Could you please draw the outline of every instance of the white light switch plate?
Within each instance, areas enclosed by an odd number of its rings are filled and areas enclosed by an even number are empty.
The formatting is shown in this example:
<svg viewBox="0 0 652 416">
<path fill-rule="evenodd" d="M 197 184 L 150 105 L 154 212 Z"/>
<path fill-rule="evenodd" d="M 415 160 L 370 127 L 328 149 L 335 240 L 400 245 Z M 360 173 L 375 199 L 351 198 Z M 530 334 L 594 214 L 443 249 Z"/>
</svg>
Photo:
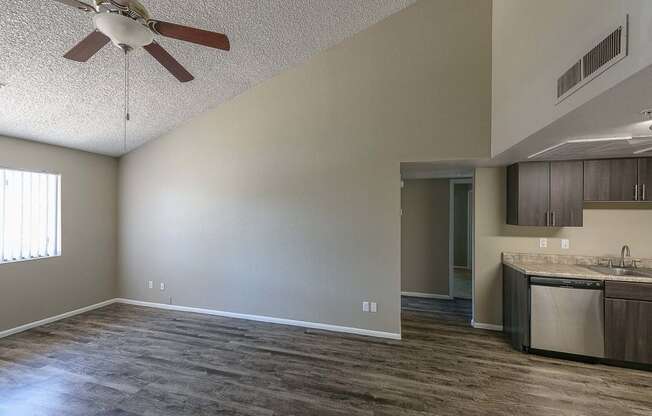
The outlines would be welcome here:
<svg viewBox="0 0 652 416">
<path fill-rule="evenodd" d="M 149 289 L 153 289 L 153 281 L 148 281 L 148 287 Z"/>
<path fill-rule="evenodd" d="M 561 248 L 564 249 L 569 249 L 570 247 L 570 243 L 569 239 L 561 239 Z"/>
<path fill-rule="evenodd" d="M 539 247 L 542 248 L 547 248 L 548 242 L 547 238 L 540 238 L 539 241 Z"/>
<path fill-rule="evenodd" d="M 377 303 L 375 302 L 371 302 L 370 309 L 370 310 L 372 313 L 376 313 L 377 311 Z"/>
<path fill-rule="evenodd" d="M 362 308 L 363 312 L 369 312 L 370 308 L 369 302 L 368 301 L 364 301 L 362 304 Z"/>
</svg>

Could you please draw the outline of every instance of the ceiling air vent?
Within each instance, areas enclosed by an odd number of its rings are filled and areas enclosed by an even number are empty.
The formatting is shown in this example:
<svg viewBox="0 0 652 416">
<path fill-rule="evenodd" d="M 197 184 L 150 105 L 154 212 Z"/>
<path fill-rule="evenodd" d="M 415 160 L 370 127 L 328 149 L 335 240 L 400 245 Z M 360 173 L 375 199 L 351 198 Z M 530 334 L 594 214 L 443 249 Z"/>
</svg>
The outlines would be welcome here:
<svg viewBox="0 0 652 416">
<path fill-rule="evenodd" d="M 628 17 L 627 15 L 623 24 L 619 26 L 581 58 L 576 61 L 557 81 L 557 105 L 561 102 L 613 65 L 628 55 Z"/>
<path fill-rule="evenodd" d="M 565 73 L 558 80 L 558 89 L 557 96 L 558 98 L 563 96 L 574 87 L 580 83 L 583 78 L 582 75 L 582 63 L 583 62 L 579 61 L 574 65 Z"/>
<path fill-rule="evenodd" d="M 609 62 L 621 54 L 623 45 L 622 42 L 622 36 L 624 29 L 622 26 L 613 32 L 599 44 L 583 57 L 583 75 L 585 79 L 597 71 Z"/>
</svg>

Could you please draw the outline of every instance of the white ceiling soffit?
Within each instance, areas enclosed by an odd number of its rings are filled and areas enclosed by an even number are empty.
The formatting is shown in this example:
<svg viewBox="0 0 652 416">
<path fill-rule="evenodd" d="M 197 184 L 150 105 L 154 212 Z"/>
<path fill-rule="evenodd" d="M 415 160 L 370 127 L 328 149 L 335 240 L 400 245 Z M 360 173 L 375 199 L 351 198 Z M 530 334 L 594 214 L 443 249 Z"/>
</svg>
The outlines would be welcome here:
<svg viewBox="0 0 652 416">
<path fill-rule="evenodd" d="M 643 121 L 641 111 L 652 108 L 652 65 L 642 70 L 552 123 L 496 157 L 494 160 L 503 165 L 521 161 L 534 160 L 563 160 L 620 157 L 633 157 L 652 156 L 652 144 L 649 140 L 651 135 L 652 120 Z"/>
<path fill-rule="evenodd" d="M 410 0 L 141 0 L 154 18 L 227 34 L 231 41 L 231 52 L 225 52 L 159 36 L 156 40 L 196 77 L 195 81 L 181 84 L 142 49 L 131 54 L 131 119 L 128 130 L 128 150 L 133 149 L 163 134 L 185 120 L 220 104 L 289 67 L 303 62 L 319 51 L 332 46 L 415 2 Z M 6 85 L 0 88 L 0 135 L 12 136 L 114 156 L 123 155 L 123 53 L 116 47 L 109 44 L 84 64 L 63 59 L 63 55 L 93 30 L 91 16 L 54 1 L 3 0 L 0 6 L 0 83 Z"/>
</svg>

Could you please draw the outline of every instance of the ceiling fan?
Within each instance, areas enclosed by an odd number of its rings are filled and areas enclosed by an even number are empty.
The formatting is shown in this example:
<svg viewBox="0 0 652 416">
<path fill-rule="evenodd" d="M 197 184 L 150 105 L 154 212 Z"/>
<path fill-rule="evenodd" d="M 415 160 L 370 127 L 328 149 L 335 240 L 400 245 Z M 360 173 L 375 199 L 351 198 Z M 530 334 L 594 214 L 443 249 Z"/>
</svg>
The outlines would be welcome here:
<svg viewBox="0 0 652 416">
<path fill-rule="evenodd" d="M 93 13 L 93 22 L 96 30 L 89 35 L 63 56 L 68 59 L 80 62 L 85 62 L 101 49 L 110 41 L 126 52 L 141 46 L 182 83 L 190 81 L 195 78 L 159 44 L 154 39 L 154 35 L 159 35 L 227 51 L 231 49 L 227 35 L 152 19 L 144 6 L 138 0 L 91 0 L 93 4 L 88 4 L 78 0 L 54 0 L 76 8 L 84 12 Z"/>
</svg>

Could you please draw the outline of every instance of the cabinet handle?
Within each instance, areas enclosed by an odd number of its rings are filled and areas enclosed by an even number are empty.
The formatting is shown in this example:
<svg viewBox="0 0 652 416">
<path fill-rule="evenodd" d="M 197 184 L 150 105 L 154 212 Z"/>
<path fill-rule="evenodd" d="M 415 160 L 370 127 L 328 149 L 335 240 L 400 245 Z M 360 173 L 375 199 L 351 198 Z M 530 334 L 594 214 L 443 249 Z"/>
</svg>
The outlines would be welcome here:
<svg viewBox="0 0 652 416">
<path fill-rule="evenodd" d="M 645 201 L 647 200 L 646 188 L 646 184 L 643 184 L 642 187 L 642 200 Z"/>
<path fill-rule="evenodd" d="M 549 213 L 547 210 L 545 214 L 546 216 L 546 226 L 550 226 L 550 218 Z"/>
<path fill-rule="evenodd" d="M 556 225 L 556 221 L 555 212 L 553 211 L 551 212 L 552 220 L 552 226 L 555 227 Z"/>
<path fill-rule="evenodd" d="M 634 187 L 634 200 L 637 201 L 639 200 L 639 186 L 637 183 Z"/>
</svg>

